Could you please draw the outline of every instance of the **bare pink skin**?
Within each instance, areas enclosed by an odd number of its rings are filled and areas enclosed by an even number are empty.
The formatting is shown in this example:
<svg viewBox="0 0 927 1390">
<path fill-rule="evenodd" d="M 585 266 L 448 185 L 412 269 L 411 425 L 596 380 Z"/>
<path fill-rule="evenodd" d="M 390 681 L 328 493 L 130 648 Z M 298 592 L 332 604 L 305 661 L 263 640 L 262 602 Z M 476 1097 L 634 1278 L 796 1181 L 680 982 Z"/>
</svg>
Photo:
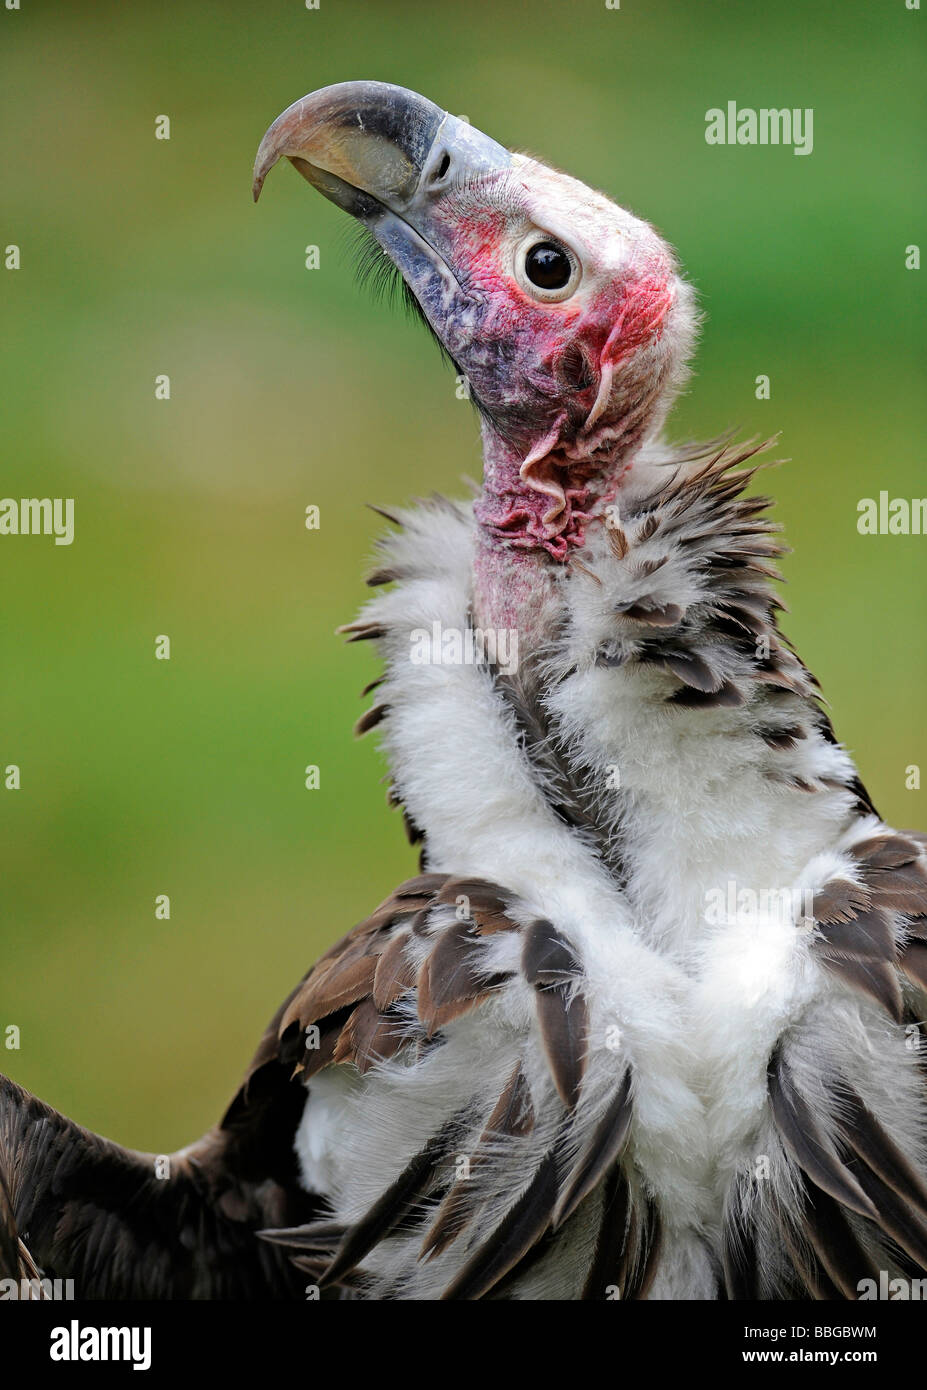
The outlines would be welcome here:
<svg viewBox="0 0 927 1390">
<path fill-rule="evenodd" d="M 624 394 L 615 389 L 623 364 L 629 364 L 639 349 L 659 339 L 671 296 L 665 279 L 653 276 L 636 283 L 622 297 L 622 310 L 616 314 L 614 301 L 600 295 L 595 314 L 555 320 L 556 333 L 549 332 L 539 351 L 555 362 L 575 343 L 598 368 L 591 384 L 560 400 L 561 408 L 543 435 L 515 443 L 504 440 L 486 423 L 483 429 L 484 484 L 474 510 L 482 532 L 475 570 L 476 604 L 482 622 L 498 627 L 517 627 L 528 640 L 544 626 L 544 612 L 554 596 L 563 564 L 585 544 L 587 531 L 616 495 L 650 420 L 651 411 L 664 382 L 662 372 L 654 380 L 636 379 L 632 369 Z M 615 410 L 613 395 L 626 402 L 623 414 Z"/>
<path fill-rule="evenodd" d="M 690 303 L 678 304 L 682 288 L 671 252 L 652 228 L 603 197 L 535 161 L 517 155 L 514 168 L 448 197 L 436 210 L 440 241 L 453 246 L 454 273 L 460 293 L 434 307 L 433 320 L 452 356 L 464 370 L 483 416 L 484 481 L 475 509 L 480 535 L 475 570 L 475 616 L 484 625 L 516 627 L 527 636 L 541 633 L 544 612 L 568 574 L 569 564 L 615 495 L 643 440 L 659 421 L 694 323 Z M 562 300 L 546 298 L 522 282 L 523 247 L 544 233 L 568 246 L 580 270 L 576 288 Z"/>
<path fill-rule="evenodd" d="M 585 541 L 585 528 L 592 515 L 590 508 L 605 495 L 608 470 L 596 463 L 554 458 L 548 451 L 524 472 L 524 452 L 484 430 L 484 487 L 476 508 L 477 519 L 497 542 L 512 549 L 545 551 L 554 560 L 564 562 L 572 548 L 580 547 Z"/>
<path fill-rule="evenodd" d="M 481 533 L 478 539 L 474 567 L 473 622 L 477 628 L 518 632 L 522 664 L 527 654 L 536 652 L 541 634 L 547 630 L 547 615 L 554 602 L 563 571 L 560 565 L 539 563 L 529 552 L 506 550 Z"/>
</svg>

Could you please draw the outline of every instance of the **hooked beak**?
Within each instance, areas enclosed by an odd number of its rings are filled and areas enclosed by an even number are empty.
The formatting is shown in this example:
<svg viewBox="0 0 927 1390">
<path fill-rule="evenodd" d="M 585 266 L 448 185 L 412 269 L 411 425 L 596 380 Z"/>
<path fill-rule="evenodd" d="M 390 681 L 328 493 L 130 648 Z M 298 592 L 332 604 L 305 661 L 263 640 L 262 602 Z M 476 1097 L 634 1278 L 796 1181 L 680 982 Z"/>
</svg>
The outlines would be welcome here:
<svg viewBox="0 0 927 1390">
<path fill-rule="evenodd" d="M 256 202 L 268 172 L 284 154 L 307 180 L 345 211 L 362 218 L 372 214 L 371 199 L 400 216 L 413 211 L 430 190 L 445 189 L 463 177 L 500 170 L 512 161 L 508 150 L 419 94 L 401 87 L 372 80 L 339 83 L 308 94 L 285 110 L 270 126 L 259 147 L 254 170 L 253 196 Z"/>
<path fill-rule="evenodd" d="M 454 250 L 448 230 L 435 215 L 442 196 L 463 181 L 499 173 L 510 165 L 513 158 L 504 147 L 415 92 L 384 82 L 358 81 L 336 84 L 313 92 L 293 104 L 274 121 L 261 142 L 255 163 L 253 193 L 257 200 L 269 169 L 284 155 L 319 192 L 366 225 L 399 269 L 438 335 L 445 341 L 452 303 L 467 299 L 453 272 Z"/>
</svg>

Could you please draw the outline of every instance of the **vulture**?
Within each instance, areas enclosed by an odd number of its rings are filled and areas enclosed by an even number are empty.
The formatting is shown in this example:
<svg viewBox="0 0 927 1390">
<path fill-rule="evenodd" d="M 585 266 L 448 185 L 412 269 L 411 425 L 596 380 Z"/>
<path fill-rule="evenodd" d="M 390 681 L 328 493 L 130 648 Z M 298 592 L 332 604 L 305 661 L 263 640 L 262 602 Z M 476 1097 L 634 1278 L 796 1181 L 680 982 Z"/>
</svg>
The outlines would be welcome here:
<svg viewBox="0 0 927 1390">
<path fill-rule="evenodd" d="M 818 684 L 781 631 L 776 562 L 784 548 L 766 498 L 751 491 L 761 444 L 670 445 L 663 428 L 697 335 L 696 299 L 668 245 L 648 223 L 543 161 L 507 149 L 416 93 L 391 84 L 357 80 L 319 89 L 290 106 L 267 130 L 256 159 L 254 195 L 281 156 L 352 219 L 466 382 L 480 421 L 484 480 L 474 500 L 428 499 L 394 512 L 369 582 L 377 591 L 346 634 L 378 645 L 384 671 L 359 731 L 377 728 L 391 766 L 391 795 L 421 851 L 421 869 L 322 956 L 275 1014 L 223 1119 L 199 1141 L 167 1158 L 128 1151 L 79 1127 L 6 1079 L 0 1079 L 0 1264 L 7 1278 L 73 1278 L 77 1298 L 842 1300 L 927 1273 L 927 1079 L 922 1041 L 927 1008 L 927 839 L 884 824 L 824 711 Z"/>
</svg>

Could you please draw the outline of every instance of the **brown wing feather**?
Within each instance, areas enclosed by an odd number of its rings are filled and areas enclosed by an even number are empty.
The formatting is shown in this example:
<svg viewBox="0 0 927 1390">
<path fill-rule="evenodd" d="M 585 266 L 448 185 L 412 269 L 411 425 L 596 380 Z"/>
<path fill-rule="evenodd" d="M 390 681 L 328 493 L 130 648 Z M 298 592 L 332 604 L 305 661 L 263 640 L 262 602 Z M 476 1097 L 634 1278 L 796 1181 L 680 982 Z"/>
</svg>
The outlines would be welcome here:
<svg viewBox="0 0 927 1390">
<path fill-rule="evenodd" d="M 471 1300 L 483 1297 L 517 1264 L 546 1232 L 549 1227 L 558 1192 L 556 1154 L 551 1150 L 542 1160 L 526 1189 L 444 1292 L 442 1296 L 445 1300 L 458 1299 Z"/>
<path fill-rule="evenodd" d="M 363 1071 L 382 1056 L 384 1040 L 389 1039 L 390 1056 L 415 1038 L 416 1016 L 421 1040 L 436 1033 L 505 984 L 509 976 L 488 973 L 481 963 L 481 941 L 500 931 L 521 933 L 523 979 L 534 988 L 538 1023 L 554 1084 L 567 1111 L 558 1142 L 540 1163 L 520 1198 L 479 1236 L 479 1242 L 442 1297 L 471 1299 L 508 1288 L 553 1241 L 556 1229 L 618 1164 L 631 1120 L 630 1076 L 623 1075 L 597 1129 L 579 1152 L 567 1141 L 586 1066 L 588 1022 L 581 965 L 568 941 L 547 921 L 539 920 L 522 929 L 508 913 L 509 895 L 492 883 L 430 875 L 401 888 L 329 954 L 321 980 L 310 974 L 279 1017 L 277 1027 L 283 1052 L 289 1030 L 303 1031 L 315 1021 L 334 1064 L 353 1063 Z M 470 1226 L 486 1197 L 479 1181 L 480 1166 L 497 1158 L 499 1141 L 528 1134 L 535 1123 L 533 1099 L 522 1069 L 517 1066 L 487 1119 L 472 1154 L 469 1180 L 455 1183 L 429 1218 L 429 1204 L 441 1184 L 435 1172 L 453 1141 L 441 1131 L 342 1240 L 327 1269 L 321 1271 L 319 1249 L 328 1235 L 314 1236 L 315 1225 L 293 1234 L 293 1255 L 311 1262 L 325 1285 L 363 1276 L 363 1262 L 372 1247 L 406 1225 L 413 1210 L 428 1220 L 420 1257 L 436 1259 Z M 655 1260 L 656 1214 L 642 1215 L 621 1277 L 635 1290 L 645 1288 Z M 388 1017 L 390 1008 L 402 997 L 408 999 L 401 1029 Z M 314 1020 L 313 1013 L 351 997 L 350 1009 Z M 267 1238 L 286 1248 L 290 1232 L 268 1231 Z M 421 965 L 413 980 L 410 946 L 413 938 Z M 368 995 L 354 1000 L 358 986 L 369 979 Z M 455 1120 L 453 1142 L 465 1141 Z M 468 916 L 457 917 L 462 903 Z M 337 1044 L 327 1041 L 337 1031 Z"/>
<path fill-rule="evenodd" d="M 297 1188 L 292 1155 L 274 1151 L 273 1133 L 268 1134 L 269 1168 L 258 1183 L 249 1175 L 251 1156 L 240 1112 L 229 1128 L 213 1131 L 197 1144 L 169 1158 L 169 1177 L 156 1176 L 155 1156 L 128 1151 L 77 1126 L 5 1078 L 0 1078 L 0 1146 L 5 1236 L 0 1246 L 8 1277 L 21 1278 L 38 1268 L 44 1277 L 73 1279 L 77 1298 L 301 1298 L 301 1280 L 280 1251 L 270 1251 L 254 1238 L 257 1227 L 311 1213 L 313 1200 Z M 262 1112 L 267 1097 L 258 1085 L 252 1103 Z M 14 1268 L 9 1267 L 13 1250 L 19 1255 Z"/>
<path fill-rule="evenodd" d="M 470 1132 L 473 1106 L 443 1126 L 360 1221 L 346 1230 L 324 1216 L 324 1200 L 301 1190 L 293 1138 L 306 1104 L 306 1081 L 326 1066 L 353 1065 L 363 1073 L 441 1030 L 508 980 L 481 965 L 481 945 L 500 931 L 521 934 L 524 981 L 534 988 L 539 1026 L 553 1081 L 566 1108 L 559 1141 L 540 1163 L 522 1195 L 487 1231 L 444 1296 L 472 1298 L 507 1288 L 554 1242 L 554 1211 L 563 1221 L 617 1165 L 630 1119 L 629 1080 L 625 1078 L 593 1139 L 577 1153 L 569 1135 L 585 1071 L 588 1023 L 581 965 L 567 940 L 546 921 L 523 928 L 509 912 L 510 894 L 482 880 L 427 873 L 404 884 L 321 958 L 277 1011 L 220 1125 L 197 1144 L 172 1157 L 170 1179 L 157 1178 L 152 1156 L 130 1153 L 81 1129 L 5 1080 L 0 1081 L 0 1263 L 26 1271 L 34 1264 L 50 1276 L 74 1277 L 79 1297 L 300 1297 L 307 1273 L 323 1285 L 363 1282 L 363 1260 L 371 1248 L 410 1221 L 433 1220 L 423 1253 L 436 1258 L 467 1223 L 473 1209 L 452 1188 L 434 1217 L 446 1154 Z M 534 1102 L 524 1074 L 518 1067 L 484 1124 L 485 1149 L 528 1134 L 534 1123 Z M 653 1261 L 655 1219 L 641 1214 L 641 1257 L 626 1270 L 628 1287 L 643 1288 Z M 462 922 L 448 912 L 465 900 L 469 916 Z M 28 1251 L 19 1243 L 28 1229 Z"/>
<path fill-rule="evenodd" d="M 537 920 L 525 932 L 522 960 L 523 972 L 528 983 L 534 987 L 538 1021 L 552 1076 L 564 1105 L 571 1109 L 575 1106 L 585 1070 L 587 1054 L 588 1012 L 584 998 L 577 986 L 581 973 L 573 950 L 564 937 L 547 920 Z"/>
<path fill-rule="evenodd" d="M 631 1070 L 627 1068 L 612 1100 L 568 1176 L 558 1200 L 554 1221 L 555 1229 L 568 1219 L 587 1195 L 597 1186 L 606 1172 L 615 1166 L 626 1143 L 632 1119 Z"/>
<path fill-rule="evenodd" d="M 802 1171 L 806 1197 L 803 1219 L 796 1239 L 783 1225 L 783 1233 L 800 1277 L 815 1297 L 856 1297 L 860 1280 L 878 1276 L 871 1253 L 872 1236 L 863 1237 L 868 1222 L 910 1259 L 919 1271 L 927 1270 L 927 1184 L 849 1085 L 836 1082 L 834 1092 L 840 1150 L 822 1132 L 808 1102 L 800 1095 L 786 1062 L 779 1055 L 770 1066 L 770 1095 L 772 1112 L 783 1142 Z M 801 1254 L 802 1237 L 813 1252 L 817 1265 Z M 865 1218 L 862 1223 L 849 1220 L 849 1212 Z"/>
<path fill-rule="evenodd" d="M 927 862 L 918 842 L 911 837 L 887 832 L 861 841 L 852 850 L 862 882 L 856 885 L 837 878 L 815 894 L 814 910 L 817 927 L 817 952 L 823 964 L 851 987 L 872 996 L 897 1023 L 905 1017 L 900 971 L 914 983 L 924 987 L 927 962 L 922 959 L 921 937 L 927 922 Z"/>
<path fill-rule="evenodd" d="M 801 1168 L 817 1186 L 851 1210 L 863 1216 L 876 1219 L 877 1213 L 853 1174 L 821 1130 L 809 1105 L 797 1090 L 787 1063 L 778 1055 L 771 1064 L 769 1071 L 769 1093 L 772 1112 L 784 1144 Z"/>
<path fill-rule="evenodd" d="M 479 1184 L 474 1181 L 487 1148 L 502 1136 L 522 1136 L 532 1131 L 535 1120 L 529 1085 L 518 1063 L 490 1114 L 470 1162 L 467 1178 L 459 1178 L 445 1197 L 423 1242 L 421 1257 L 432 1258 L 442 1253 L 466 1227 L 480 1198 Z"/>
</svg>

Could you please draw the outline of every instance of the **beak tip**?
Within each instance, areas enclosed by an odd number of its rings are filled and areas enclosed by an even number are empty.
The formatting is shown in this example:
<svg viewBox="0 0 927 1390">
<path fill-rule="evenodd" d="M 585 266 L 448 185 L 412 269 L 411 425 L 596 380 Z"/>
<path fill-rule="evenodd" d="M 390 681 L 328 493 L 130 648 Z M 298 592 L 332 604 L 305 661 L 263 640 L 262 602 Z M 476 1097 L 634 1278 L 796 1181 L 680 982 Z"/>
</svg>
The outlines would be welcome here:
<svg viewBox="0 0 927 1390">
<path fill-rule="evenodd" d="M 269 159 L 264 155 L 263 151 L 259 151 L 255 164 L 253 173 L 252 194 L 254 202 L 258 201 L 268 172 L 276 161 L 276 157 Z"/>
</svg>

